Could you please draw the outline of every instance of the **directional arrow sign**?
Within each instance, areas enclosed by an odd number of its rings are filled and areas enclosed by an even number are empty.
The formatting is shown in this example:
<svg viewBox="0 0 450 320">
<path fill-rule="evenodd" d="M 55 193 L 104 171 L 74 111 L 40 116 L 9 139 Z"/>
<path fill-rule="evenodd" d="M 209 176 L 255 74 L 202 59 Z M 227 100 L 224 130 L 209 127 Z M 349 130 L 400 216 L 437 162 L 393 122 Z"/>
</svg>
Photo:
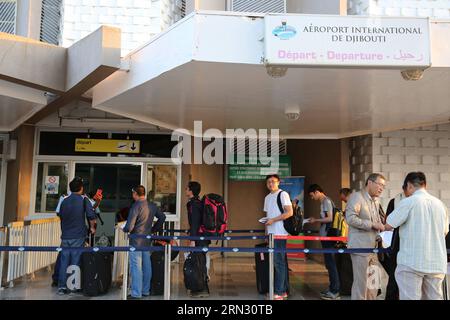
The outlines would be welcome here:
<svg viewBox="0 0 450 320">
<path fill-rule="evenodd" d="M 124 140 L 102 139 L 76 139 L 75 144 L 75 152 L 88 152 L 111 153 L 127 153 L 140 154 L 140 140 Z"/>
</svg>

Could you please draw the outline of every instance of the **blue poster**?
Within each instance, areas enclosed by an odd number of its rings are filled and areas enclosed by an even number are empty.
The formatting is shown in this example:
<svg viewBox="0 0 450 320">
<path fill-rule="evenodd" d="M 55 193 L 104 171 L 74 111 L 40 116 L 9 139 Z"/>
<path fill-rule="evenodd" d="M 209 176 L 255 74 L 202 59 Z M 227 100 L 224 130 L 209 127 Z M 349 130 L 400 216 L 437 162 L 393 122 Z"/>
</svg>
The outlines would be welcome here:
<svg viewBox="0 0 450 320">
<path fill-rule="evenodd" d="M 303 176 L 296 176 L 294 177 L 290 177 L 282 178 L 280 183 L 279 188 L 287 192 L 288 192 L 292 202 L 292 200 L 298 200 L 298 204 L 302 209 L 304 212 L 304 189 L 305 177 Z"/>
</svg>

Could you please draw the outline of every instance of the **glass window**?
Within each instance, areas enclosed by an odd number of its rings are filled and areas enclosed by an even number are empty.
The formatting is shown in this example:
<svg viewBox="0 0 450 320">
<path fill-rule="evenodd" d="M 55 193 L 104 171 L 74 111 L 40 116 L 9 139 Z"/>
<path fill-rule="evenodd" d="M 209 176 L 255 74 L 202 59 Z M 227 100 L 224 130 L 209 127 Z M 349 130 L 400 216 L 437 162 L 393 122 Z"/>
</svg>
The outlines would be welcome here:
<svg viewBox="0 0 450 320">
<path fill-rule="evenodd" d="M 155 202 L 157 206 L 159 206 L 162 212 L 169 214 L 176 214 L 177 202 L 176 203 L 177 187 L 177 167 L 170 165 L 147 165 L 147 179 L 148 197 L 149 201 Z"/>
<path fill-rule="evenodd" d="M 83 178 L 85 192 L 92 195 L 96 193 L 97 189 L 102 189 L 103 198 L 100 204 L 100 210 L 104 213 L 117 213 L 122 209 L 130 206 L 132 199 L 132 194 L 131 189 L 141 183 L 141 166 L 128 164 L 84 164 L 78 163 L 75 168 L 75 176 L 79 176 Z"/>
<path fill-rule="evenodd" d="M 41 213 L 55 213 L 55 212 L 60 196 L 68 192 L 68 163 L 38 163 L 38 173 L 36 189 L 36 194 L 35 211 Z"/>
<path fill-rule="evenodd" d="M 114 237 L 114 226 L 119 214 L 127 214 L 132 203 L 132 188 L 141 184 L 141 165 L 129 164 L 91 164 L 77 163 L 75 167 L 75 176 L 79 176 L 83 178 L 84 189 L 87 194 L 92 198 L 98 189 L 102 189 L 103 198 L 99 206 L 101 221 L 97 225 L 97 236 L 104 234 L 109 237 Z"/>
</svg>

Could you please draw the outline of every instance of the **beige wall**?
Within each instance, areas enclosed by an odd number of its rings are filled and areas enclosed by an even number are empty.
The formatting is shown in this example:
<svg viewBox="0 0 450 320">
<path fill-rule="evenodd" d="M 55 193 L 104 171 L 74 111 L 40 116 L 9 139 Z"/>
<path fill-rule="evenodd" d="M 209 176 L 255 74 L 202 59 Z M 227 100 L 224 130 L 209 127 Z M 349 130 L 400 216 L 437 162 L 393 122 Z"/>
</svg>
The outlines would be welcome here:
<svg viewBox="0 0 450 320">
<path fill-rule="evenodd" d="M 291 157 L 292 163 L 292 176 L 305 176 L 305 190 L 314 182 L 322 186 L 327 194 L 335 201 L 336 205 L 340 206 L 338 192 L 341 187 L 348 186 L 349 178 L 349 169 L 342 169 L 348 167 L 348 164 L 342 165 L 343 153 L 348 152 L 346 148 L 346 144 L 341 145 L 341 140 L 288 140 L 288 153 Z M 263 210 L 264 197 L 268 194 L 264 182 L 249 182 L 229 181 L 228 190 L 228 205 L 230 216 L 229 229 L 247 229 L 252 228 L 261 229 L 262 225 L 258 223 L 258 219 L 264 215 Z M 305 193 L 305 216 L 308 217 L 312 216 L 319 217 L 319 203 L 311 201 Z M 232 245 L 252 246 L 259 241 L 235 241 Z M 308 242 L 307 247 L 316 247 L 320 244 L 316 242 Z M 318 224 L 310 228 L 314 230 L 320 229 Z M 314 259 L 321 260 L 320 256 L 314 255 Z"/>
</svg>

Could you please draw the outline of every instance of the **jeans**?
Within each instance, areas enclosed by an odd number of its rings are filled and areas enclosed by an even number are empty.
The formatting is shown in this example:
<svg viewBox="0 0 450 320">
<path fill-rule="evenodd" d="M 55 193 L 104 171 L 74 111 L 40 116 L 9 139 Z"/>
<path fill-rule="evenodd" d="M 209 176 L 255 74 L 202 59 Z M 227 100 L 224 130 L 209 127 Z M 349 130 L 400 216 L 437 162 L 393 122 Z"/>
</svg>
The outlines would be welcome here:
<svg viewBox="0 0 450 320">
<path fill-rule="evenodd" d="M 57 283 L 59 279 L 59 274 L 61 262 L 61 252 L 58 252 L 57 258 L 55 263 L 54 272 L 52 276 L 52 280 Z"/>
<path fill-rule="evenodd" d="M 325 253 L 324 256 L 325 265 L 328 271 L 330 285 L 329 286 L 329 290 L 334 294 L 339 293 L 340 287 L 340 283 L 339 276 L 336 264 L 335 255 L 336 254 L 330 253 Z M 321 241 L 322 245 L 322 248 L 326 249 L 329 248 L 334 248 L 334 242 L 330 241 Z"/>
<path fill-rule="evenodd" d="M 284 252 L 274 252 L 274 266 L 275 270 L 274 277 L 274 294 L 281 295 L 287 292 L 289 287 L 288 280 L 288 273 L 287 254 Z M 274 248 L 286 248 L 287 240 L 274 240 Z"/>
<path fill-rule="evenodd" d="M 131 284 L 131 296 L 139 299 L 143 295 L 150 295 L 151 283 L 152 272 L 150 256 L 150 252 L 146 251 L 137 251 L 129 253 L 130 262 Z"/>
<path fill-rule="evenodd" d="M 73 265 L 80 266 L 80 260 L 82 252 L 80 251 L 72 251 L 65 250 L 61 251 L 60 264 L 58 278 L 58 288 L 67 288 L 66 281 L 67 283 L 67 270 L 68 266 Z M 85 237 L 80 239 L 68 239 L 70 240 L 63 239 L 61 243 L 61 247 L 83 247 L 85 241 Z"/>
</svg>

